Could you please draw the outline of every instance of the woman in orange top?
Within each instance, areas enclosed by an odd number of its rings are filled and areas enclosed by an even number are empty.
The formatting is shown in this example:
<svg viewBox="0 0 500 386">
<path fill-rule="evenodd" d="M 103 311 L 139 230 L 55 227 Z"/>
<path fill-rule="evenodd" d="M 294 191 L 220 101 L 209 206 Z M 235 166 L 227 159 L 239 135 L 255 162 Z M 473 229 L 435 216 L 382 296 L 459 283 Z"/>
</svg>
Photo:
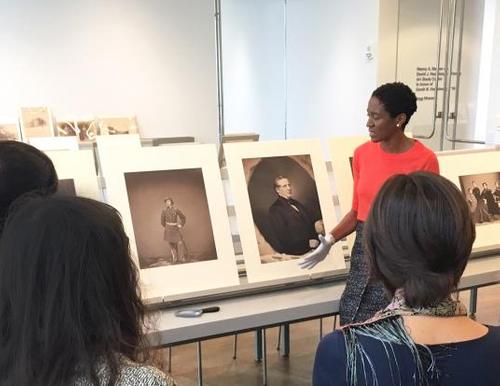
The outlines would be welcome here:
<svg viewBox="0 0 500 386">
<path fill-rule="evenodd" d="M 340 325 L 367 320 L 379 310 L 385 308 L 389 302 L 381 283 L 369 280 L 369 273 L 362 240 L 363 224 L 367 217 L 373 200 L 384 182 L 394 174 L 406 174 L 417 171 L 426 171 L 439 173 L 439 166 L 435 154 L 420 142 L 405 135 L 404 131 L 412 115 L 417 109 L 415 93 L 406 85 L 399 82 L 383 84 L 373 92 L 368 104 L 367 112 L 368 118 L 367 125 L 371 141 L 366 142 L 355 150 L 353 160 L 353 171 L 354 183 L 352 208 L 331 232 L 324 237 L 320 236 L 321 244 L 300 263 L 303 268 L 312 268 L 326 257 L 332 245 L 337 241 L 356 231 L 356 237 L 351 256 L 351 265 L 345 289 L 340 301 Z"/>
</svg>

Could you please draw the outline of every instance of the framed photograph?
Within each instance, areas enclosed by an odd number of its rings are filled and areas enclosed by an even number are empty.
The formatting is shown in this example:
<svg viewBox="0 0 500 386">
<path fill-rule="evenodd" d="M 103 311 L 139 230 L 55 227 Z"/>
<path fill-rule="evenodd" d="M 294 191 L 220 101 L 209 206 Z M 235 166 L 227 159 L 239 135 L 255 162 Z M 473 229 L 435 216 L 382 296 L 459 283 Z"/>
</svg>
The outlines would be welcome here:
<svg viewBox="0 0 500 386">
<path fill-rule="evenodd" d="M 352 161 L 355 149 L 364 143 L 370 140 L 368 136 L 353 136 L 351 137 L 338 137 L 330 139 L 328 143 L 331 160 L 331 164 L 334 177 L 335 189 L 338 199 L 341 217 L 351 210 L 352 206 L 353 192 L 353 182 Z M 349 254 L 351 253 L 355 238 L 355 234 L 353 233 L 346 238 Z"/>
<path fill-rule="evenodd" d="M 473 152 L 457 154 L 438 154 L 441 174 L 456 184 L 462 192 L 469 206 L 470 211 L 476 226 L 476 239 L 473 246 L 473 252 L 480 252 L 500 249 L 500 150 Z"/>
<path fill-rule="evenodd" d="M 52 117 L 48 107 L 20 107 L 20 122 L 23 140 L 33 137 L 50 137 L 54 136 Z"/>
<path fill-rule="evenodd" d="M 93 152 L 90 150 L 56 150 L 54 151 L 46 151 L 45 153 L 53 161 L 59 180 L 59 185 L 57 194 L 61 195 L 72 196 L 77 195 L 102 201 L 101 191 L 98 184 Z"/>
<path fill-rule="evenodd" d="M 135 116 L 123 117 L 118 116 L 116 117 L 98 117 L 98 123 L 101 135 L 133 134 L 138 134 L 138 129 L 137 120 Z"/>
<path fill-rule="evenodd" d="M 11 140 L 20 141 L 22 140 L 21 135 L 20 126 L 16 123 L 0 123 L 0 141 Z"/>
<path fill-rule="evenodd" d="M 95 142 L 97 136 L 101 134 L 100 131 L 99 125 L 97 120 L 93 118 L 87 119 L 79 119 L 75 121 L 75 128 L 78 133 L 79 142 L 84 143 Z"/>
<path fill-rule="evenodd" d="M 67 119 L 69 120 L 57 120 L 55 126 L 55 136 L 60 137 L 78 137 L 79 135 L 79 130 L 75 121 L 71 120 Z"/>
<path fill-rule="evenodd" d="M 215 146 L 211 145 L 180 145 L 173 147 L 152 147 L 144 148 L 129 146 L 126 152 L 120 147 L 109 147 L 99 148 L 100 159 L 106 184 L 106 192 L 109 203 L 117 208 L 122 214 L 126 231 L 130 238 L 131 250 L 140 272 L 143 293 L 148 299 L 210 290 L 239 284 L 236 263 Z"/>
<path fill-rule="evenodd" d="M 232 143 L 224 145 L 227 168 L 235 203 L 235 209 L 247 274 L 249 282 L 262 281 L 295 277 L 344 268 L 344 259 L 340 247 L 336 244 L 329 255 L 323 262 L 310 271 L 301 269 L 298 265 L 298 261 L 318 245 L 318 234 L 332 229 L 336 224 L 334 208 L 320 141 L 302 140 L 300 141 L 278 141 L 255 143 Z"/>
</svg>

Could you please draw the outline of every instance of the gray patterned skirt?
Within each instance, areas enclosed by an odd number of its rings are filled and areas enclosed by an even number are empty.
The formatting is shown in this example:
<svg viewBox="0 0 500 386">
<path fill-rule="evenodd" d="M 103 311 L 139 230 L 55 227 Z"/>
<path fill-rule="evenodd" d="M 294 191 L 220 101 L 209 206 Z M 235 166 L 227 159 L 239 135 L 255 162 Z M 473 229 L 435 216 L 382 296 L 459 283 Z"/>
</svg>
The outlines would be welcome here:
<svg viewBox="0 0 500 386">
<path fill-rule="evenodd" d="M 378 311 L 384 308 L 389 304 L 390 300 L 386 291 L 383 285 L 380 281 L 369 280 L 369 267 L 363 244 L 363 222 L 358 222 L 356 226 L 356 236 L 354 245 L 351 253 L 350 268 L 345 288 L 340 300 L 339 310 L 340 312 L 340 324 L 342 325 L 364 321 L 372 317 Z"/>
</svg>

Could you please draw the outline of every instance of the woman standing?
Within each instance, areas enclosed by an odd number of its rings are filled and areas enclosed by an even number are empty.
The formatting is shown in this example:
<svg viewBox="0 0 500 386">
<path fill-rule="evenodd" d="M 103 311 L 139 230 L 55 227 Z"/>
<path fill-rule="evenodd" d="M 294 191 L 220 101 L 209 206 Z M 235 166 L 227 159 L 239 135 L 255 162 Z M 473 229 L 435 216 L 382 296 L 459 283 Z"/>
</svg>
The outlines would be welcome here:
<svg viewBox="0 0 500 386">
<path fill-rule="evenodd" d="M 404 131 L 412 115 L 417 109 L 416 96 L 408 86 L 399 82 L 383 84 L 374 91 L 368 103 L 367 112 L 368 117 L 367 125 L 371 141 L 366 142 L 355 150 L 353 160 L 353 171 L 354 183 L 352 208 L 331 232 L 324 237 L 320 235 L 321 245 L 301 262 L 302 268 L 312 268 L 326 257 L 332 245 L 337 241 L 356 231 L 356 237 L 351 256 L 351 265 L 345 289 L 340 301 L 340 325 L 363 321 L 373 316 L 376 311 L 385 308 L 389 301 L 381 283 L 369 280 L 369 274 L 362 241 L 363 224 L 367 218 L 370 207 L 378 191 L 386 180 L 396 174 L 406 174 L 417 171 L 428 171 L 439 174 L 439 166 L 435 154 L 420 142 L 405 135 Z"/>
</svg>

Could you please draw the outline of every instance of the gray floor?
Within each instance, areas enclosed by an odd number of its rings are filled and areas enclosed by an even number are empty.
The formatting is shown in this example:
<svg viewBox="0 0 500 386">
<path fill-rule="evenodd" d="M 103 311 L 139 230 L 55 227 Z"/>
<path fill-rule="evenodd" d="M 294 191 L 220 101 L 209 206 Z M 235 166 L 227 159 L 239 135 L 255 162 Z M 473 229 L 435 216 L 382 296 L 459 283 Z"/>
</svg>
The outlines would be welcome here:
<svg viewBox="0 0 500 386">
<path fill-rule="evenodd" d="M 219 386 L 224 385 L 253 386 L 262 385 L 262 365 L 254 361 L 254 333 L 249 333 L 239 334 L 238 343 L 237 359 L 232 360 L 233 336 L 225 337 L 202 342 L 203 364 L 203 380 L 205 386 Z M 281 357 L 276 349 L 277 337 L 277 328 L 267 329 L 268 375 L 268 386 L 302 386 L 311 384 L 311 376 L 315 350 L 319 339 L 319 320 L 293 324 L 290 329 L 291 341 L 291 352 L 289 357 Z M 188 386 L 197 385 L 196 352 L 196 343 L 174 347 L 172 351 L 172 370 L 171 374 L 176 380 L 178 386 Z M 476 318 L 480 322 L 493 325 L 500 325 L 500 285 L 496 285 L 479 289 Z M 333 326 L 333 318 L 326 318 L 323 323 L 325 333 L 331 331 Z M 167 371 L 166 349 L 156 355 L 163 361 L 163 370 Z M 465 291 L 460 294 L 461 300 L 468 306 L 469 293 Z"/>
</svg>

